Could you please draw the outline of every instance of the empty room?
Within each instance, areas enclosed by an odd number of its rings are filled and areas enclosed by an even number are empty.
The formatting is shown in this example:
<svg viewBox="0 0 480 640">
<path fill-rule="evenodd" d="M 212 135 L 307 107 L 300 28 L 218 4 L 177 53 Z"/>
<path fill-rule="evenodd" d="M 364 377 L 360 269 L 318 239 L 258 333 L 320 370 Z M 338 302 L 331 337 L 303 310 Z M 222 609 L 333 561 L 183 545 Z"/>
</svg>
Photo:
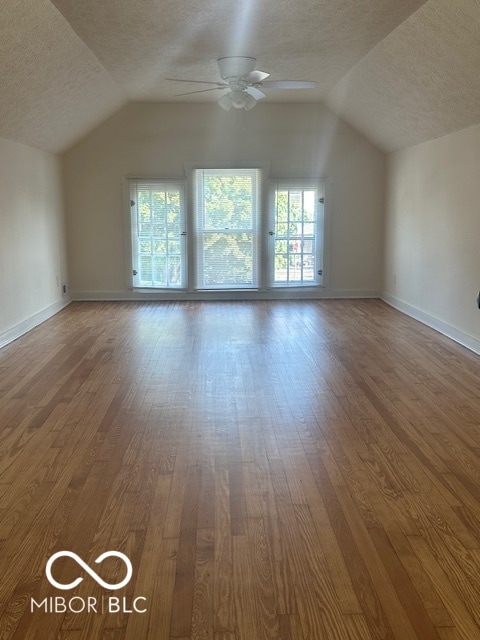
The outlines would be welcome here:
<svg viewBox="0 0 480 640">
<path fill-rule="evenodd" d="M 136 0 L 3 0 L 0 27 L 0 640 L 480 640 L 480 5 L 477 0 Z"/>
</svg>

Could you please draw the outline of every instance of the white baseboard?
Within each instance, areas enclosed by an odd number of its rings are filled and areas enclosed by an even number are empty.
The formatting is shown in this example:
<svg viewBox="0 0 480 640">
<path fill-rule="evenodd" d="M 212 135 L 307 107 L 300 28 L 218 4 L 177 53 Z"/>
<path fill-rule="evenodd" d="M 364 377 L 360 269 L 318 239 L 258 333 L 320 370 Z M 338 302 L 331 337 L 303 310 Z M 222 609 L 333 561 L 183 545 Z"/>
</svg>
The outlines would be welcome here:
<svg viewBox="0 0 480 640">
<path fill-rule="evenodd" d="M 20 323 L 0 334 L 0 349 L 15 340 L 57 313 L 67 306 L 72 301 L 70 297 L 57 301 L 26 319 Z"/>
<path fill-rule="evenodd" d="M 231 291 L 227 292 L 215 291 L 190 292 L 180 291 L 153 291 L 149 292 L 135 291 L 72 291 L 72 300 L 77 301 L 144 301 L 148 300 L 155 301 L 167 301 L 246 300 L 306 299 L 333 299 L 356 298 L 380 298 L 380 292 L 376 290 L 332 290 L 308 288 L 293 291 L 279 288 L 266 291 Z"/>
<path fill-rule="evenodd" d="M 411 317 L 430 327 L 447 337 L 476 353 L 480 355 L 480 340 L 479 340 L 457 328 L 452 326 L 422 310 L 405 302 L 386 292 L 381 293 L 381 299 L 389 305 Z"/>
</svg>

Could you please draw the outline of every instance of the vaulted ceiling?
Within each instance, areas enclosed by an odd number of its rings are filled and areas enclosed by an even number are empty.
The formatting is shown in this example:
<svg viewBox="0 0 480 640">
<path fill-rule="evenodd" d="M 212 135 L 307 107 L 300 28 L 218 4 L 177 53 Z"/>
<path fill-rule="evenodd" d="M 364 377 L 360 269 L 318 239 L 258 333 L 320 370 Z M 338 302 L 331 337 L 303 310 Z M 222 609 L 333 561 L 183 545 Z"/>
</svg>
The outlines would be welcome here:
<svg viewBox="0 0 480 640">
<path fill-rule="evenodd" d="M 165 78 L 219 80 L 216 59 L 223 56 L 247 55 L 257 58 L 257 68 L 271 73 L 269 80 L 314 80 L 319 84 L 315 90 L 283 91 L 272 89 L 256 109 L 269 102 L 323 102 L 386 151 L 422 142 L 480 122 L 480 4 L 479 0 L 264 0 L 2 0 L 0 27 L 0 136 L 56 152 L 61 151 L 129 101 L 215 101 L 222 93 L 214 91 L 178 97 L 178 93 L 205 87 L 172 82 Z"/>
</svg>

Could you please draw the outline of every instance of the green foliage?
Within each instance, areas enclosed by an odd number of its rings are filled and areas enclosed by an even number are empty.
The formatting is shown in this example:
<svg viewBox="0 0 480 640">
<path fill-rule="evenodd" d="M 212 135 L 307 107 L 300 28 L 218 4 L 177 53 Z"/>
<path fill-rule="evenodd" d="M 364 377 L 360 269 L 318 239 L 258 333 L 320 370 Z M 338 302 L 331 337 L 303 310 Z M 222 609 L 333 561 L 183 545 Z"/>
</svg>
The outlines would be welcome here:
<svg viewBox="0 0 480 640">
<path fill-rule="evenodd" d="M 204 180 L 204 197 L 205 217 L 204 226 L 205 230 L 223 229 L 238 230 L 246 230 L 252 228 L 252 180 L 251 176 L 233 175 L 205 175 Z"/>
<path fill-rule="evenodd" d="M 252 177 L 247 175 L 214 175 L 205 174 L 203 182 L 204 218 L 203 262 L 204 286 L 227 286 L 250 285 L 253 280 L 253 236 L 251 232 L 253 212 L 252 196 L 253 184 Z"/>
<path fill-rule="evenodd" d="M 313 241 L 315 230 L 314 218 L 315 214 L 315 191 L 308 189 L 281 189 L 276 191 L 275 202 L 275 282 L 282 282 L 314 280 L 314 254 Z"/>
<path fill-rule="evenodd" d="M 253 245 L 251 233 L 234 234 L 218 233 L 209 233 L 204 236 L 203 254 L 204 258 L 203 268 L 205 285 L 247 285 L 252 283 L 253 273 Z"/>
<path fill-rule="evenodd" d="M 137 231 L 139 239 L 139 267 L 140 279 L 142 286 L 158 286 L 179 285 L 181 280 L 180 249 L 181 216 L 180 211 L 180 191 L 173 189 L 160 189 L 145 188 L 137 190 L 138 210 Z"/>
</svg>

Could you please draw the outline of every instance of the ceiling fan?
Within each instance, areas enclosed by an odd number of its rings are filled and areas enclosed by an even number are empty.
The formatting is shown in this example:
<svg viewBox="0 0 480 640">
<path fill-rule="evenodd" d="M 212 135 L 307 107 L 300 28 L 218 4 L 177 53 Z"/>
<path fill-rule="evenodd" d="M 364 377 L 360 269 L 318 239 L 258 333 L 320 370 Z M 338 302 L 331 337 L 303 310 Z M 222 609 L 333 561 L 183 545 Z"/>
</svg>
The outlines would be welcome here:
<svg viewBox="0 0 480 640">
<path fill-rule="evenodd" d="M 167 78 L 172 81 L 193 83 L 216 86 L 209 88 L 177 94 L 179 96 L 218 90 L 229 90 L 218 101 L 219 105 L 228 112 L 232 107 L 238 109 L 251 110 L 257 103 L 257 101 L 267 97 L 261 89 L 308 89 L 315 88 L 317 83 L 312 81 L 298 81 L 286 80 L 274 81 L 266 80 L 270 74 L 255 69 L 256 59 L 251 57 L 232 57 L 219 58 L 217 62 L 222 81 L 187 80 L 183 79 Z"/>
</svg>

